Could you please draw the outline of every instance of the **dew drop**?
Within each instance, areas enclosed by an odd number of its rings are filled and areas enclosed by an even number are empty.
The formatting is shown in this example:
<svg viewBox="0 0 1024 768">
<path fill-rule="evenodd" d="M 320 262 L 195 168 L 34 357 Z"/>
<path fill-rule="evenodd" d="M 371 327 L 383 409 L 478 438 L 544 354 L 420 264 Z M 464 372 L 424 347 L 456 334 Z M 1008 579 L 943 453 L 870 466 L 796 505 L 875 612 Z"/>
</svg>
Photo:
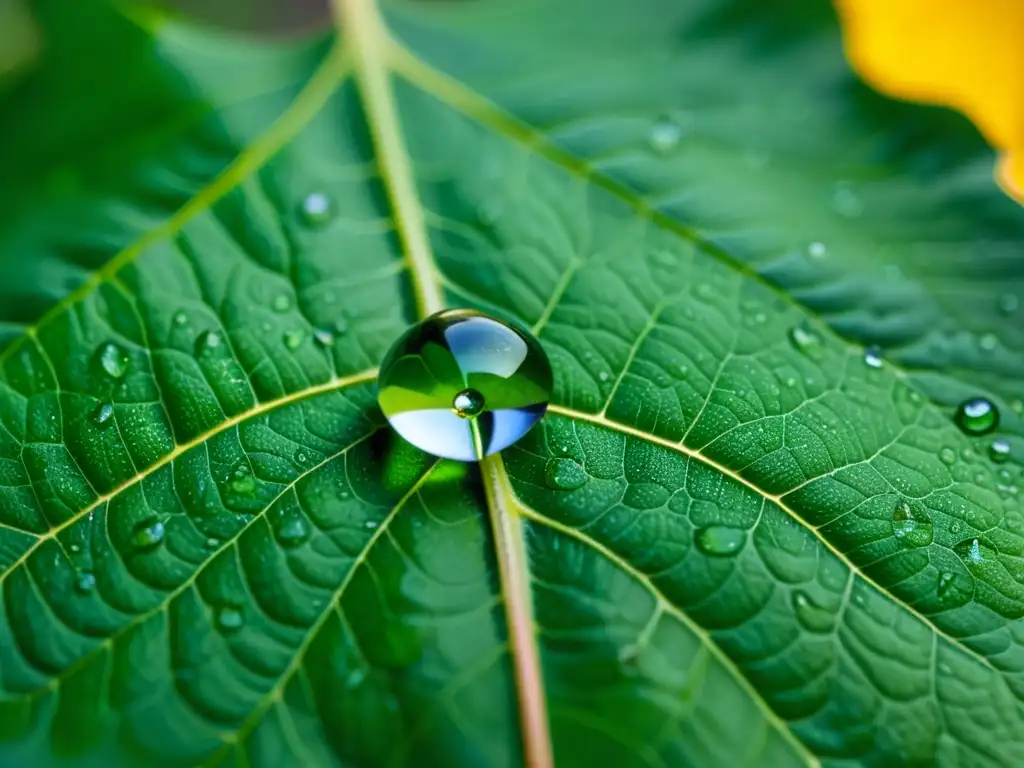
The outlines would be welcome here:
<svg viewBox="0 0 1024 768">
<path fill-rule="evenodd" d="M 883 365 L 883 353 L 881 348 L 876 345 L 872 345 L 865 348 L 864 361 L 870 368 L 881 368 Z"/>
<path fill-rule="evenodd" d="M 826 633 L 832 631 L 834 624 L 834 615 L 814 602 L 806 592 L 802 591 L 793 592 L 792 603 L 798 621 L 806 630 L 815 633 Z"/>
<path fill-rule="evenodd" d="M 317 344 L 325 348 L 334 346 L 335 339 L 334 335 L 329 331 L 317 328 L 313 330 L 313 337 Z"/>
<path fill-rule="evenodd" d="M 213 537 L 208 537 L 205 542 L 205 546 L 210 549 L 215 549 L 220 546 L 221 542 L 219 538 Z"/>
<path fill-rule="evenodd" d="M 286 516 L 279 525 L 277 531 L 277 537 L 282 546 L 289 548 L 293 548 L 301 545 L 310 537 L 310 528 L 308 523 L 304 517 L 296 513 L 293 513 Z"/>
<path fill-rule="evenodd" d="M 132 542 L 136 549 L 143 550 L 151 549 L 157 546 L 163 541 L 165 533 L 165 527 L 162 521 L 153 518 L 141 522 L 135 526 L 132 536 Z"/>
<path fill-rule="evenodd" d="M 562 491 L 572 491 L 581 487 L 588 481 L 587 473 L 580 464 L 570 458 L 551 458 L 546 462 L 544 470 L 546 483 L 549 488 Z"/>
<path fill-rule="evenodd" d="M 695 542 L 699 550 L 707 555 L 715 557 L 728 557 L 736 555 L 745 545 L 747 536 L 745 530 L 726 526 L 715 525 L 700 529 L 695 532 Z"/>
<path fill-rule="evenodd" d="M 93 411 L 92 415 L 92 419 L 95 424 L 102 427 L 112 423 L 114 415 L 114 410 L 112 405 L 108 403 L 99 403 Z"/>
<path fill-rule="evenodd" d="M 100 347 L 97 353 L 97 359 L 103 371 L 112 378 L 117 379 L 123 378 L 127 372 L 129 364 L 129 358 L 126 352 L 116 344 L 109 342 Z"/>
<path fill-rule="evenodd" d="M 275 297 L 272 302 L 272 307 L 276 313 L 285 313 L 291 308 L 292 304 L 291 298 L 288 294 L 282 293 Z"/>
<path fill-rule="evenodd" d="M 179 311 L 174 314 L 173 319 L 174 324 L 179 326 L 183 326 L 188 323 L 188 318 L 187 314 L 183 311 Z"/>
<path fill-rule="evenodd" d="M 546 355 L 534 337 L 494 317 L 469 309 L 445 310 L 412 327 L 395 342 L 382 363 L 378 383 L 378 402 L 388 422 L 402 437 L 428 453 L 462 461 L 474 461 L 505 448 L 519 440 L 544 415 L 552 388 L 552 372 Z M 424 369 L 424 353 L 430 361 L 429 375 Z"/>
<path fill-rule="evenodd" d="M 683 127 L 678 121 L 668 117 L 664 117 L 655 122 L 652 126 L 648 136 L 648 145 L 656 152 L 660 154 L 668 154 L 677 148 L 684 133 Z"/>
<path fill-rule="evenodd" d="M 305 452 L 298 450 L 294 455 L 294 459 L 298 465 L 305 465 L 309 460 L 309 458 Z"/>
<path fill-rule="evenodd" d="M 922 547 L 931 544 L 933 540 L 933 524 L 921 505 L 903 500 L 896 505 L 892 515 L 891 527 L 894 537 L 903 545 L 912 548 Z"/>
<path fill-rule="evenodd" d="M 333 214 L 334 205 L 330 197 L 322 192 L 312 192 L 303 199 L 301 207 L 302 220 L 309 226 L 320 226 L 330 220 Z"/>
<path fill-rule="evenodd" d="M 982 350 L 986 352 L 992 352 L 998 347 L 998 339 L 993 333 L 986 333 L 981 336 L 979 340 L 979 345 Z"/>
<path fill-rule="evenodd" d="M 999 463 L 1004 463 L 1010 458 L 1012 446 L 1009 440 L 1003 438 L 999 438 L 992 441 L 989 448 L 989 455 L 992 461 Z"/>
<path fill-rule="evenodd" d="M 91 571 L 82 571 L 77 575 L 74 586 L 77 593 L 84 595 L 90 594 L 94 589 L 96 585 L 96 577 Z"/>
<path fill-rule="evenodd" d="M 305 339 L 306 335 L 305 331 L 301 329 L 295 329 L 285 332 L 283 339 L 285 346 L 290 350 L 295 350 L 299 348 Z"/>
<path fill-rule="evenodd" d="M 223 342 L 223 338 L 219 332 L 214 330 L 206 330 L 199 334 L 194 345 L 194 352 L 197 357 L 209 354 L 220 348 Z"/>
<path fill-rule="evenodd" d="M 1009 316 L 1016 312 L 1019 306 L 1019 298 L 1014 294 L 1009 293 L 999 296 L 997 303 L 997 308 L 1000 314 L 1005 316 Z"/>
<path fill-rule="evenodd" d="M 822 341 L 820 336 L 814 331 L 805 325 L 799 325 L 791 329 L 789 333 L 789 338 L 792 344 L 797 350 L 806 355 L 813 358 L 817 358 L 821 355 L 822 347 Z"/>
<path fill-rule="evenodd" d="M 941 597 L 947 593 L 955 583 L 956 578 L 956 574 L 950 571 L 943 571 L 938 576 L 936 589 L 937 595 Z"/>
<path fill-rule="evenodd" d="M 948 465 L 951 465 L 955 463 L 957 458 L 955 450 L 949 447 L 945 447 L 940 450 L 939 456 L 942 462 Z"/>
<path fill-rule="evenodd" d="M 827 253 L 827 248 L 824 243 L 817 241 L 810 243 L 807 249 L 808 254 L 813 258 L 819 259 L 824 257 Z"/>
<path fill-rule="evenodd" d="M 982 435 L 992 431 L 999 425 L 999 414 L 997 408 L 990 400 L 983 398 L 973 398 L 964 401 L 959 405 L 954 417 L 954 421 L 965 433 L 973 435 Z"/>
<path fill-rule="evenodd" d="M 372 530 L 378 527 L 380 521 L 372 520 L 368 520 L 364 522 L 364 527 L 367 529 Z"/>
<path fill-rule="evenodd" d="M 833 198 L 833 206 L 837 213 L 847 218 L 855 218 L 860 216 L 863 211 L 863 203 L 858 195 L 850 189 L 846 187 L 840 187 L 835 192 Z"/>
<path fill-rule="evenodd" d="M 598 375 L 599 380 L 602 382 L 607 382 L 611 377 L 609 371 L 601 371 Z"/>
<path fill-rule="evenodd" d="M 226 606 L 219 608 L 216 614 L 216 623 L 219 630 L 226 633 L 232 633 L 241 629 L 244 624 L 244 616 L 242 612 L 238 607 L 232 606 Z"/>
</svg>

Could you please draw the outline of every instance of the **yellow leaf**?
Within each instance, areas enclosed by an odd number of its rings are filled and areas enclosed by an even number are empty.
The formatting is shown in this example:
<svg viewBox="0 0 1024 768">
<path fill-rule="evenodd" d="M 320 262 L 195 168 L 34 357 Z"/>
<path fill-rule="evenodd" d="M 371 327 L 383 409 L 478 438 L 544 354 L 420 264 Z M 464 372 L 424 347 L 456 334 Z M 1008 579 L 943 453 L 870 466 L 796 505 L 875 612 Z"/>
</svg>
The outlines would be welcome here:
<svg viewBox="0 0 1024 768">
<path fill-rule="evenodd" d="M 1006 153 L 999 164 L 997 178 L 1008 192 L 1024 203 L 1024 0 L 835 0 L 843 23 L 847 57 L 855 68 L 873 87 L 896 98 L 953 107 L 967 115 L 994 147 Z"/>
</svg>

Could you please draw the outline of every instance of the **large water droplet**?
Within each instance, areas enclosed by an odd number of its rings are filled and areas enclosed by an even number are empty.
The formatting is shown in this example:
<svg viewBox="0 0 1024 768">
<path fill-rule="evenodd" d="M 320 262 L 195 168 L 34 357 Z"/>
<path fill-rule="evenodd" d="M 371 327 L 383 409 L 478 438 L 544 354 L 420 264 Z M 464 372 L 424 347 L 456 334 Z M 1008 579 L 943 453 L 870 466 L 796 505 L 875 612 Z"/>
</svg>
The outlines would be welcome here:
<svg viewBox="0 0 1024 768">
<path fill-rule="evenodd" d="M 805 325 L 799 325 L 792 328 L 789 332 L 789 338 L 792 344 L 797 350 L 806 355 L 813 358 L 820 357 L 822 350 L 822 341 L 818 333 Z"/>
<path fill-rule="evenodd" d="M 799 622 L 806 630 L 816 633 L 826 633 L 832 631 L 834 624 L 834 614 L 820 606 L 804 591 L 797 591 L 793 593 L 792 602 L 795 613 Z"/>
<path fill-rule="evenodd" d="M 301 209 L 302 219 L 308 226 L 320 226 L 330 220 L 333 215 L 334 206 L 330 197 L 322 192 L 312 192 L 303 199 Z"/>
<path fill-rule="evenodd" d="M 98 426 L 107 426 L 113 422 L 114 412 L 113 406 L 108 403 L 99 403 L 93 411 L 92 416 L 93 422 Z"/>
<path fill-rule="evenodd" d="M 664 116 L 652 125 L 648 138 L 649 147 L 660 154 L 667 154 L 674 150 L 679 144 L 684 133 L 684 129 L 679 120 Z"/>
<path fill-rule="evenodd" d="M 956 579 L 956 574 L 950 571 L 943 571 L 938 576 L 936 589 L 937 595 L 941 597 L 947 593 L 954 584 Z"/>
<path fill-rule="evenodd" d="M 112 378 L 117 379 L 124 377 L 127 372 L 129 364 L 129 358 L 126 352 L 116 344 L 109 342 L 101 346 L 97 352 L 97 359 L 101 368 L 106 374 Z"/>
<path fill-rule="evenodd" d="M 305 339 L 306 335 L 305 331 L 301 329 L 294 329 L 285 332 L 283 339 L 285 346 L 290 350 L 295 350 L 299 348 Z"/>
<path fill-rule="evenodd" d="M 892 516 L 891 526 L 894 537 L 905 546 L 913 548 L 926 546 L 932 543 L 933 537 L 933 524 L 924 509 L 919 503 L 902 500 L 896 504 Z"/>
<path fill-rule="evenodd" d="M 76 592 L 83 595 L 90 594 L 94 589 L 96 585 L 96 577 L 91 571 L 82 571 L 77 574 L 74 586 Z"/>
<path fill-rule="evenodd" d="M 997 408 L 990 400 L 978 397 L 966 400 L 959 405 L 954 417 L 955 423 L 966 433 L 973 435 L 981 435 L 993 431 L 999 425 L 999 414 Z"/>
<path fill-rule="evenodd" d="M 742 529 L 724 526 L 714 525 L 697 530 L 695 534 L 695 541 L 699 550 L 705 554 L 715 557 L 729 557 L 738 553 L 744 546 L 746 542 L 746 531 Z"/>
<path fill-rule="evenodd" d="M 303 516 L 297 513 L 292 513 L 285 516 L 278 525 L 277 532 L 277 537 L 282 546 L 289 548 L 293 548 L 299 546 L 309 538 L 310 532 L 309 524 Z"/>
<path fill-rule="evenodd" d="M 1004 463 L 1010 458 L 1012 447 L 1010 441 L 1004 438 L 1000 438 L 992 441 L 989 448 L 989 455 L 992 460 L 998 463 Z"/>
<path fill-rule="evenodd" d="M 864 360 L 869 367 L 876 368 L 881 368 L 883 364 L 883 353 L 881 347 L 872 344 L 865 349 Z"/>
<path fill-rule="evenodd" d="M 567 458 L 551 458 L 546 462 L 544 470 L 545 474 L 545 481 L 548 487 L 556 490 L 567 491 L 575 490 L 583 486 L 587 481 L 587 474 L 583 467 L 574 460 Z"/>
<path fill-rule="evenodd" d="M 218 629 L 226 633 L 232 633 L 241 629 L 244 624 L 244 616 L 242 612 L 238 607 L 232 606 L 224 606 L 219 608 L 216 614 L 216 622 Z"/>
<path fill-rule="evenodd" d="M 135 547 L 140 550 L 147 550 L 156 547 L 163 541 L 165 533 L 165 527 L 162 521 L 153 518 L 143 521 L 136 525 L 133 531 L 132 538 L 132 542 Z"/>
<path fill-rule="evenodd" d="M 383 361 L 378 381 L 380 407 L 393 428 L 405 439 L 433 455 L 464 461 L 474 461 L 505 448 L 519 440 L 545 414 L 553 383 L 550 362 L 537 341 L 522 331 L 498 319 L 470 309 L 441 311 L 410 329 L 397 340 Z M 455 400 L 461 396 L 475 410 L 478 394 L 482 403 L 476 414 L 460 415 Z"/>
</svg>

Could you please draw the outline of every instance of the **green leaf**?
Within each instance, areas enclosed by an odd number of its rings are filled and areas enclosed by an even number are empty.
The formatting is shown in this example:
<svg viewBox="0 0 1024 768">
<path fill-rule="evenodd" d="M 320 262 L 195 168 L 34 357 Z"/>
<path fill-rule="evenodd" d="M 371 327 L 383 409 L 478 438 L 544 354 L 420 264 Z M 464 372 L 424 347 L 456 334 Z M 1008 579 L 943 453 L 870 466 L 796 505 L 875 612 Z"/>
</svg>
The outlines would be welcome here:
<svg viewBox="0 0 1024 768">
<path fill-rule="evenodd" d="M 846 69 L 832 12 L 823 3 L 606 2 L 336 3 L 339 34 L 288 42 L 253 42 L 95 2 L 36 4 L 47 54 L 0 99 L 0 165 L 3 169 L 0 394 L 0 764 L 25 765 L 699 765 L 1024 765 L 1024 512 L 1022 508 L 1024 212 L 993 188 L 990 153 L 962 119 L 871 95 Z M 533 328 L 553 361 L 557 392 L 543 424 L 510 450 L 477 466 L 434 461 L 394 437 L 375 407 L 375 368 L 404 327 L 443 305 L 489 309 Z M 964 436 L 952 418 L 964 397 L 989 397 L 1002 413 L 998 433 Z M 989 459 L 993 437 L 1011 441 L 1009 461 Z"/>
</svg>

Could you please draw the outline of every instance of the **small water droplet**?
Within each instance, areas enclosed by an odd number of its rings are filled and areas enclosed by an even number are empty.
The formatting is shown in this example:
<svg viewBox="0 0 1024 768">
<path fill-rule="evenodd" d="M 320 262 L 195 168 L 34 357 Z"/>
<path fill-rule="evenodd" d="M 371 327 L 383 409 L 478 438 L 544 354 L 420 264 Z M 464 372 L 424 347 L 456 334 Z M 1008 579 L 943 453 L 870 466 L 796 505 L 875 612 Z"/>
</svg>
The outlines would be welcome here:
<svg viewBox="0 0 1024 768">
<path fill-rule="evenodd" d="M 951 465 L 955 463 L 957 458 L 955 450 L 949 447 L 945 447 L 940 450 L 939 455 L 942 462 L 948 465 Z"/>
<path fill-rule="evenodd" d="M 822 341 L 820 336 L 816 332 L 805 325 L 799 325 L 792 328 L 789 333 L 789 338 L 793 346 L 800 352 L 813 358 L 817 358 L 821 355 L 822 347 Z"/>
<path fill-rule="evenodd" d="M 955 423 L 966 433 L 974 435 L 981 435 L 992 431 L 999 425 L 999 414 L 997 408 L 990 400 L 981 397 L 965 400 L 959 405 L 954 417 Z"/>
<path fill-rule="evenodd" d="M 329 221 L 333 214 L 334 205 L 330 197 L 326 194 L 322 192 L 312 192 L 305 197 L 302 202 L 301 211 L 303 221 L 308 225 L 313 226 L 319 226 Z"/>
<path fill-rule="evenodd" d="M 715 557 L 729 557 L 737 554 L 745 545 L 747 536 L 746 531 L 742 529 L 724 526 L 716 525 L 700 529 L 695 532 L 695 542 L 699 550 L 705 554 Z"/>
<path fill-rule="evenodd" d="M 598 375 L 599 380 L 602 382 L 607 382 L 611 377 L 609 371 L 601 371 Z"/>
<path fill-rule="evenodd" d="M 982 350 L 988 352 L 994 351 L 998 345 L 998 339 L 993 333 L 986 333 L 981 336 L 979 340 L 979 345 Z"/>
<path fill-rule="evenodd" d="M 277 531 L 277 537 L 283 547 L 290 548 L 294 548 L 304 543 L 310 537 L 310 528 L 308 523 L 302 515 L 293 513 L 286 516 L 279 525 Z"/>
<path fill-rule="evenodd" d="M 94 589 L 96 585 L 96 577 L 91 571 L 81 571 L 76 578 L 74 588 L 80 594 L 85 595 L 91 593 Z"/>
<path fill-rule="evenodd" d="M 905 546 L 915 548 L 926 546 L 932 543 L 933 537 L 933 524 L 924 509 L 920 504 L 902 500 L 896 504 L 892 516 L 891 526 L 894 537 Z"/>
<path fill-rule="evenodd" d="M 309 460 L 309 459 L 306 453 L 300 450 L 294 454 L 294 458 L 296 462 L 301 465 L 305 465 Z"/>
<path fill-rule="evenodd" d="M 378 527 L 380 521 L 372 520 L 368 520 L 364 522 L 364 527 L 367 529 L 372 530 Z"/>
<path fill-rule="evenodd" d="M 1019 304 L 1019 298 L 1014 294 L 1009 293 L 1001 295 L 998 299 L 997 306 L 999 313 L 1005 316 L 1009 316 L 1017 311 Z"/>
<path fill-rule="evenodd" d="M 74 554 L 80 553 L 82 549 L 80 545 L 76 543 L 72 543 L 69 547 L 69 551 Z"/>
<path fill-rule="evenodd" d="M 197 357 L 211 353 L 218 349 L 223 343 L 223 339 L 220 333 L 214 330 L 206 330 L 199 334 L 196 339 L 194 346 L 194 352 Z"/>
<path fill-rule="evenodd" d="M 1006 462 L 1010 458 L 1011 452 L 1011 444 L 1009 440 L 1002 438 L 992 440 L 989 450 L 989 455 L 992 460 L 998 463 Z"/>
<path fill-rule="evenodd" d="M 806 592 L 797 591 L 793 594 L 792 603 L 798 622 L 807 630 L 816 633 L 826 633 L 832 630 L 834 623 L 834 615 L 814 602 Z"/>
<path fill-rule="evenodd" d="M 553 489 L 563 491 L 571 491 L 582 487 L 587 481 L 588 477 L 586 472 L 580 464 L 570 458 L 549 458 L 545 465 L 544 471 L 546 485 Z"/>
<path fill-rule="evenodd" d="M 667 117 L 663 117 L 652 125 L 648 138 L 649 147 L 659 154 L 668 154 L 677 148 L 684 133 L 683 127 L 678 120 Z"/>
<path fill-rule="evenodd" d="M 824 257 L 827 253 L 827 248 L 825 244 L 821 242 L 816 241 L 809 244 L 807 250 L 808 254 L 813 258 L 819 259 Z"/>
<path fill-rule="evenodd" d="M 163 541 L 165 533 L 165 527 L 162 521 L 153 518 L 141 522 L 135 526 L 132 536 L 132 542 L 135 547 L 140 550 L 146 550 L 151 549 L 157 546 Z"/>
<path fill-rule="evenodd" d="M 129 364 L 129 358 L 126 352 L 116 344 L 109 342 L 100 347 L 97 353 L 97 358 L 102 369 L 106 374 L 112 378 L 117 379 L 123 378 L 127 372 Z"/>
<path fill-rule="evenodd" d="M 329 331 L 318 328 L 313 331 L 314 340 L 322 347 L 331 347 L 334 345 L 335 339 L 334 335 Z"/>
<path fill-rule="evenodd" d="M 292 304 L 291 297 L 287 294 L 283 293 L 278 295 L 273 299 L 272 306 L 275 312 L 282 313 L 286 312 L 291 308 Z"/>
<path fill-rule="evenodd" d="M 950 571 L 943 571 L 938 576 L 936 589 L 937 595 L 941 597 L 948 592 L 955 582 L 956 578 L 956 574 Z"/>
<path fill-rule="evenodd" d="M 173 319 L 174 324 L 180 326 L 184 326 L 188 322 L 188 318 L 187 314 L 183 311 L 179 311 L 174 314 Z"/>
<path fill-rule="evenodd" d="M 114 410 L 112 405 L 108 403 L 99 403 L 93 411 L 92 415 L 92 419 L 95 424 L 99 426 L 106 426 L 113 422 Z"/>
<path fill-rule="evenodd" d="M 461 418 L 468 419 L 478 416 L 485 409 L 485 402 L 484 397 L 478 390 L 470 388 L 465 388 L 454 395 L 452 402 L 452 411 Z"/>
<path fill-rule="evenodd" d="M 864 360 L 869 367 L 876 368 L 881 368 L 883 364 L 883 353 L 881 347 L 872 344 L 865 349 Z"/>
<path fill-rule="evenodd" d="M 215 549 L 220 546 L 221 542 L 219 538 L 213 537 L 208 537 L 205 542 L 205 546 L 210 549 Z"/>
<path fill-rule="evenodd" d="M 283 339 L 285 346 L 290 350 L 296 350 L 302 344 L 305 339 L 306 335 L 305 331 L 301 329 L 294 329 L 285 332 Z"/>
<path fill-rule="evenodd" d="M 233 606 L 224 606 L 219 609 L 216 614 L 216 621 L 218 629 L 226 633 L 232 633 L 237 631 L 243 627 L 244 623 L 244 616 L 240 608 Z"/>
</svg>

